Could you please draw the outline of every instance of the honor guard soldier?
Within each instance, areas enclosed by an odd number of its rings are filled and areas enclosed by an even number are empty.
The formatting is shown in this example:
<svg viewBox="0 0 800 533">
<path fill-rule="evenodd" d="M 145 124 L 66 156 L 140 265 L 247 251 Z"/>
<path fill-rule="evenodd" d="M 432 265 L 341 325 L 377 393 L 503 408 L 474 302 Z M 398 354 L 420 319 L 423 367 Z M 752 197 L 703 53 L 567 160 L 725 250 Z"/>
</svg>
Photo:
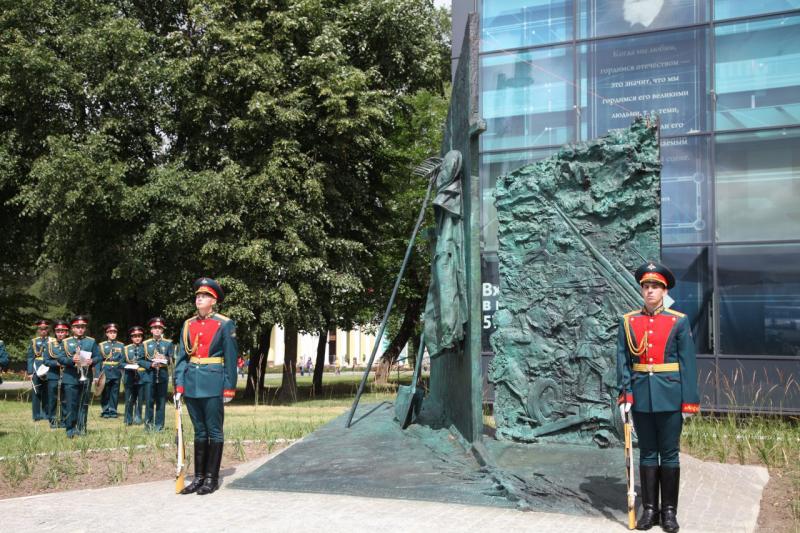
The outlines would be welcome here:
<svg viewBox="0 0 800 533">
<path fill-rule="evenodd" d="M 60 362 L 61 358 L 65 356 L 63 341 L 68 336 L 69 326 L 65 320 L 57 320 L 53 323 L 55 338 L 50 340 L 44 356 L 44 364 L 49 367 L 47 383 L 47 410 L 49 417 L 51 429 L 62 428 L 66 427 L 65 420 L 62 375 L 63 368 Z"/>
<path fill-rule="evenodd" d="M 123 356 L 124 363 L 125 411 L 124 419 L 125 425 L 138 425 L 142 423 L 142 405 L 141 376 L 145 373 L 145 369 L 141 366 L 141 361 L 145 359 L 143 345 L 144 329 L 137 325 L 129 328 L 128 333 L 131 344 L 125 345 Z"/>
<path fill-rule="evenodd" d="M 88 321 L 87 316 L 77 315 L 70 322 L 72 336 L 65 338 L 63 343 L 65 355 L 61 357 L 60 362 L 64 367 L 62 379 L 64 391 L 64 408 L 66 412 L 66 426 L 67 436 L 71 438 L 78 434 L 85 434 L 88 420 L 88 408 L 91 397 L 92 368 L 98 364 L 102 358 L 97 344 L 93 338 L 86 336 Z"/>
<path fill-rule="evenodd" d="M 117 323 L 108 323 L 103 326 L 107 340 L 99 344 L 102 361 L 97 373 L 98 376 L 105 375 L 105 385 L 102 390 L 101 397 L 101 418 L 118 418 L 118 404 L 120 383 L 124 361 L 123 351 L 125 347 L 123 343 L 117 340 L 118 328 Z"/>
<path fill-rule="evenodd" d="M 195 476 L 193 482 L 182 490 L 182 494 L 198 493 L 202 495 L 214 492 L 219 487 L 219 475 L 224 443 L 223 425 L 224 413 L 223 405 L 234 398 L 237 379 L 237 367 L 238 349 L 236 341 L 234 321 L 214 311 L 214 305 L 224 299 L 223 290 L 217 282 L 210 278 L 200 278 L 194 282 L 195 300 L 197 314 L 184 322 L 180 336 L 175 368 L 176 402 L 184 397 L 195 432 L 194 447 Z"/>
<path fill-rule="evenodd" d="M 9 357 L 5 347 L 4 342 L 0 339 L 0 372 L 8 368 L 10 363 Z M 3 382 L 2 377 L 0 377 L 0 384 L 4 383 Z"/>
<path fill-rule="evenodd" d="M 37 337 L 30 341 L 27 351 L 27 373 L 30 377 L 32 381 L 32 416 L 34 421 L 43 420 L 48 420 L 50 416 L 46 413 L 47 397 L 47 389 L 46 384 L 48 368 L 39 369 L 44 366 L 44 354 L 51 339 L 49 336 L 49 321 L 42 319 L 36 322 L 37 330 Z"/>
<path fill-rule="evenodd" d="M 619 407 L 623 420 L 631 411 L 640 449 L 640 472 L 643 512 L 636 529 L 647 530 L 660 522 L 663 530 L 669 532 L 678 531 L 677 512 L 680 472 L 679 461 L 679 446 L 683 419 L 699 411 L 695 347 L 688 318 L 683 314 L 664 307 L 663 299 L 675 283 L 675 277 L 668 268 L 655 262 L 649 262 L 639 267 L 635 274 L 644 300 L 644 307 L 624 315 L 619 325 L 617 359 L 617 370 L 620 387 Z M 659 488 L 661 495 L 661 507 L 659 513 Z"/>
<path fill-rule="evenodd" d="M 165 322 L 162 317 L 156 317 L 147 322 L 153 337 L 145 342 L 145 356 L 150 363 L 151 385 L 152 392 L 145 408 L 145 428 L 160 431 L 164 429 L 166 399 L 168 390 L 169 375 L 168 366 L 173 358 L 174 347 L 172 341 L 163 337 Z"/>
</svg>

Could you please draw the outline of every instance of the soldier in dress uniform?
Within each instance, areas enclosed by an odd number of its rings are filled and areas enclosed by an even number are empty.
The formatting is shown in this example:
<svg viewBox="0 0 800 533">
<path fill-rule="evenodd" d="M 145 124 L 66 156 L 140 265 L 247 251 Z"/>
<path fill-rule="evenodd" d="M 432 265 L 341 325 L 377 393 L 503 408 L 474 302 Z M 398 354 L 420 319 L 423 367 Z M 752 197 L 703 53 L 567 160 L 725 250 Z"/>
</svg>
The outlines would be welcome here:
<svg viewBox="0 0 800 533">
<path fill-rule="evenodd" d="M 73 335 L 63 340 L 64 354 L 60 358 L 60 362 L 64 368 L 62 375 L 62 385 L 64 389 L 64 408 L 66 412 L 66 428 L 67 436 L 71 438 L 78 434 L 86 434 L 89 402 L 91 398 L 92 368 L 98 364 L 102 358 L 97 344 L 93 338 L 86 336 L 88 318 L 83 315 L 77 315 L 70 320 L 71 331 Z"/>
<path fill-rule="evenodd" d="M 683 419 L 699 411 L 695 347 L 688 318 L 683 314 L 664 307 L 663 299 L 675 283 L 675 277 L 668 268 L 655 262 L 648 262 L 638 268 L 634 276 L 640 285 L 644 303 L 643 308 L 623 315 L 619 325 L 617 359 L 617 371 L 620 388 L 619 407 L 624 420 L 631 413 L 640 451 L 640 472 L 643 512 L 636 529 L 647 530 L 660 521 L 663 531 L 674 532 L 679 529 L 676 517 L 680 477 L 679 448 Z M 661 493 L 661 508 L 659 513 L 659 488 Z"/>
<path fill-rule="evenodd" d="M 8 368 L 10 363 L 9 357 L 5 347 L 4 342 L 0 339 L 0 372 Z M 3 382 L 2 377 L 0 377 L 0 384 L 4 383 Z"/>
<path fill-rule="evenodd" d="M 143 346 L 144 330 L 141 326 L 136 325 L 128 328 L 128 337 L 132 342 L 124 347 L 123 360 L 125 395 L 125 414 L 124 419 L 125 425 L 138 425 L 142 423 L 142 405 L 141 378 L 145 371 L 140 362 L 145 359 Z"/>
<path fill-rule="evenodd" d="M 47 412 L 49 416 L 51 429 L 65 428 L 65 412 L 63 408 L 64 401 L 63 394 L 62 374 L 63 368 L 59 360 L 65 355 L 63 342 L 69 332 L 69 324 L 64 320 L 55 320 L 53 325 L 56 338 L 50 340 L 44 358 L 44 364 L 49 367 L 47 383 Z"/>
<path fill-rule="evenodd" d="M 103 326 L 107 340 L 99 344 L 102 360 L 97 372 L 97 377 L 104 373 L 106 382 L 101 394 L 101 404 L 102 408 L 101 417 L 106 418 L 117 418 L 118 403 L 120 383 L 124 358 L 123 352 L 125 345 L 117 340 L 118 328 L 117 323 L 108 323 Z"/>
<path fill-rule="evenodd" d="M 234 398 L 237 379 L 237 364 L 238 352 L 234 321 L 214 311 L 214 305 L 224 299 L 223 290 L 217 282 L 210 278 L 200 278 L 194 282 L 195 300 L 197 314 L 184 322 L 181 330 L 175 368 L 176 402 L 184 397 L 195 432 L 194 447 L 195 476 L 193 482 L 183 489 L 182 494 L 198 493 L 202 495 L 214 492 L 219 487 L 219 473 L 223 450 L 224 436 L 223 431 L 224 405 Z"/>
<path fill-rule="evenodd" d="M 153 338 L 145 340 L 145 355 L 150 363 L 151 387 L 152 392 L 145 408 L 145 428 L 160 431 L 164 429 L 166 399 L 167 395 L 169 378 L 168 365 L 172 361 L 174 348 L 172 341 L 163 337 L 165 321 L 162 317 L 154 317 L 148 323 Z"/>
<path fill-rule="evenodd" d="M 31 339 L 27 351 L 27 373 L 30 377 L 32 381 L 32 417 L 34 421 L 43 420 L 50 420 L 46 411 L 47 401 L 47 393 L 46 374 L 40 377 L 37 373 L 40 366 L 44 365 L 44 355 L 51 337 L 49 337 L 49 321 L 41 319 L 36 322 L 37 332 L 37 337 Z"/>
</svg>

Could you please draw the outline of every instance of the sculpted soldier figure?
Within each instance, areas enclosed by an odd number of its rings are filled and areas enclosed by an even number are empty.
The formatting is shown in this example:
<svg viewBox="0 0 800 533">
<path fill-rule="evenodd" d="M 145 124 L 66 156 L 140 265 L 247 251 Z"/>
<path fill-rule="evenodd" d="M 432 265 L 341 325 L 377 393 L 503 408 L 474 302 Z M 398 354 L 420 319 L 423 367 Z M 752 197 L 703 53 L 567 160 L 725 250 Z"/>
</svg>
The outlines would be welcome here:
<svg viewBox="0 0 800 533">
<path fill-rule="evenodd" d="M 633 423 L 639 440 L 641 485 L 643 510 L 636 529 L 646 530 L 661 522 L 663 531 L 674 532 L 679 529 L 676 517 L 680 477 L 679 448 L 683 419 L 699 411 L 695 347 L 688 318 L 683 314 L 664 307 L 663 300 L 668 290 L 674 286 L 675 278 L 671 271 L 661 264 L 650 262 L 641 266 L 635 273 L 644 301 L 644 307 L 624 315 L 619 325 L 617 359 L 617 371 L 620 389 L 619 406 L 623 418 L 632 411 Z M 659 488 L 661 493 L 661 507 L 659 515 Z"/>
<path fill-rule="evenodd" d="M 163 337 L 165 322 L 162 317 L 154 317 L 148 323 L 152 336 L 144 344 L 146 358 L 150 364 L 151 386 L 151 393 L 145 407 L 145 428 L 160 431 L 164 429 L 165 408 L 169 377 L 168 366 L 173 357 L 173 344 L 171 340 Z"/>
<path fill-rule="evenodd" d="M 97 344 L 93 338 L 86 336 L 88 317 L 81 315 L 77 315 L 70 322 L 71 330 L 73 335 L 63 340 L 64 352 L 59 361 L 64 368 L 62 376 L 62 384 L 64 388 L 64 408 L 66 412 L 66 428 L 67 436 L 71 438 L 78 434 L 86 434 L 88 414 L 88 406 L 90 399 L 93 367 L 99 363 L 102 358 Z"/>
<path fill-rule="evenodd" d="M 69 324 L 63 320 L 55 320 L 54 325 L 55 339 L 50 339 L 44 359 L 44 364 L 49 367 L 47 383 L 47 412 L 49 417 L 51 429 L 62 428 L 66 427 L 65 422 L 65 412 L 63 408 L 64 400 L 63 395 L 62 372 L 63 368 L 60 362 L 61 358 L 66 356 L 63 343 L 69 332 Z"/>
<path fill-rule="evenodd" d="M 101 394 L 101 418 L 117 418 L 119 392 L 124 356 L 124 344 L 117 340 L 118 328 L 117 323 L 108 323 L 103 326 L 107 340 L 99 344 L 102 361 L 99 369 L 98 376 L 102 373 L 105 377 L 105 385 Z"/>
<path fill-rule="evenodd" d="M 145 373 L 145 369 L 141 365 L 141 361 L 145 359 L 143 343 L 144 331 L 142 327 L 137 325 L 129 328 L 128 335 L 131 343 L 124 347 L 123 360 L 125 395 L 125 410 L 124 421 L 125 425 L 138 425 L 142 423 L 142 403 L 143 395 L 141 391 L 141 376 Z"/>
<path fill-rule="evenodd" d="M 195 300 L 197 314 L 184 322 L 180 336 L 175 368 L 175 402 L 184 397 L 195 432 L 194 447 L 195 476 L 193 482 L 184 488 L 182 494 L 198 493 L 202 495 L 214 492 L 219 487 L 219 473 L 224 444 L 223 423 L 224 413 L 223 404 L 233 399 L 236 389 L 238 349 L 235 336 L 235 325 L 232 320 L 214 311 L 214 305 L 224 299 L 223 290 L 217 282 L 210 278 L 200 278 L 194 282 Z"/>
<path fill-rule="evenodd" d="M 30 341 L 27 351 L 27 374 L 31 378 L 33 387 L 31 396 L 32 404 L 32 417 L 34 421 L 50 419 L 46 411 L 47 399 L 47 386 L 46 382 L 48 369 L 39 370 L 44 364 L 44 354 L 51 337 L 49 337 L 49 321 L 41 319 L 36 322 L 37 330 L 37 337 Z"/>
</svg>

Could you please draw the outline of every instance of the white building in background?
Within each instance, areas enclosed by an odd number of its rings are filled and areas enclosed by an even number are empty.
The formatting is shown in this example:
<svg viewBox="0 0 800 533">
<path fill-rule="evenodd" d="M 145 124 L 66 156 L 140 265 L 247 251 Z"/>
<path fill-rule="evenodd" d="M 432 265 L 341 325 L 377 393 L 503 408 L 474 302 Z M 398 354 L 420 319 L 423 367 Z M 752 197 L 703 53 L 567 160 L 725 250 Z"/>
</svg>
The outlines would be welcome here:
<svg viewBox="0 0 800 533">
<path fill-rule="evenodd" d="M 366 364 L 376 341 L 375 335 L 368 333 L 359 328 L 349 331 L 337 330 L 329 332 L 325 355 L 326 365 L 348 367 L 355 365 L 362 366 Z M 283 366 L 285 354 L 285 332 L 283 328 L 275 325 L 272 330 L 268 355 L 268 366 Z M 314 334 L 298 334 L 298 364 L 306 362 L 310 358 L 313 364 L 315 363 L 319 336 Z M 378 349 L 373 365 L 377 364 L 381 355 L 388 344 L 386 340 Z M 404 359 L 406 354 L 406 347 L 399 358 Z"/>
</svg>

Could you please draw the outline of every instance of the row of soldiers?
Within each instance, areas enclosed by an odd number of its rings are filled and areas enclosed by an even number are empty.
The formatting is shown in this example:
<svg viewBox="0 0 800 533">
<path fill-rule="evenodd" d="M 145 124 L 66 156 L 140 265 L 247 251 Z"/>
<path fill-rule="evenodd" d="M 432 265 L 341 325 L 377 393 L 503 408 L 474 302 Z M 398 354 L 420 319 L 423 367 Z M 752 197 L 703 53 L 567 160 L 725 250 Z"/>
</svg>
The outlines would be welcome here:
<svg viewBox="0 0 800 533">
<path fill-rule="evenodd" d="M 27 371 L 33 383 L 32 404 L 33 421 L 48 420 L 51 428 L 65 428 L 69 438 L 86 433 L 89 406 L 92 399 L 92 386 L 101 390 L 102 418 L 117 418 L 120 385 L 124 385 L 125 399 L 124 421 L 126 425 L 141 424 L 144 405 L 144 425 L 147 430 L 161 431 L 164 427 L 166 401 L 169 382 L 169 365 L 173 363 L 174 347 L 172 341 L 164 337 L 165 321 L 160 317 L 152 318 L 148 324 L 152 337 L 145 340 L 142 326 L 132 326 L 127 330 L 131 344 L 126 345 L 118 340 L 119 327 L 115 322 L 103 325 L 106 340 L 98 344 L 95 339 L 86 335 L 89 320 L 83 315 L 77 315 L 69 321 L 57 320 L 53 322 L 54 337 L 50 336 L 50 321 L 37 320 L 37 337 L 31 340 L 27 353 Z"/>
</svg>

